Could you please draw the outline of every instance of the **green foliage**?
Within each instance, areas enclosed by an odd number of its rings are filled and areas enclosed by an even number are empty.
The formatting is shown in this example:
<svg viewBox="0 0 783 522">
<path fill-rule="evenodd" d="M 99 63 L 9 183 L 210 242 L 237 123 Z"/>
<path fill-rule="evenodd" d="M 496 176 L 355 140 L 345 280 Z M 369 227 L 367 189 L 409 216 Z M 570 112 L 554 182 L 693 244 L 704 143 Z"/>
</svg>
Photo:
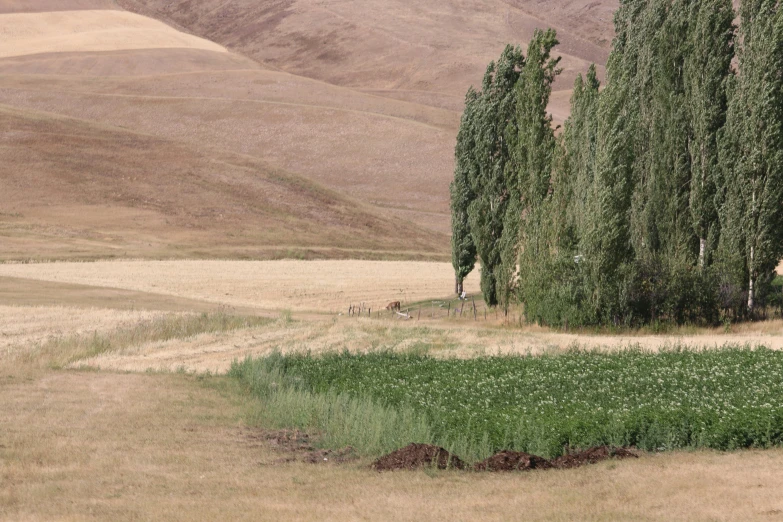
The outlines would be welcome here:
<svg viewBox="0 0 783 522">
<path fill-rule="evenodd" d="M 472 153 L 476 148 L 477 129 L 475 128 L 476 118 L 480 97 L 471 87 L 466 96 L 465 109 L 462 117 L 455 150 L 455 177 L 450 186 L 452 226 L 452 263 L 455 271 L 456 285 L 455 292 L 460 295 L 464 278 L 474 269 L 476 257 L 476 249 L 470 229 L 468 214 L 468 207 L 475 198 L 475 194 L 472 189 L 471 180 L 477 177 L 479 170 Z"/>
<path fill-rule="evenodd" d="M 508 46 L 497 61 L 488 66 L 482 85 L 482 91 L 475 93 L 475 101 L 465 115 L 463 121 L 473 147 L 463 153 L 457 165 L 468 172 L 467 185 L 474 198 L 467 206 L 468 225 L 481 267 L 481 287 L 486 302 L 492 306 L 498 303 L 497 280 L 501 259 L 500 242 L 509 199 L 507 191 L 506 166 L 511 156 L 510 143 L 507 137 L 513 124 L 516 102 L 514 88 L 525 65 L 525 60 L 521 49 Z"/>
<path fill-rule="evenodd" d="M 238 380 L 252 396 L 261 399 L 254 410 L 252 421 L 269 428 L 296 428 L 320 434 L 320 443 L 327 447 L 340 448 L 351 446 L 361 455 L 376 456 L 393 451 L 413 441 L 427 442 L 433 440 L 426 417 L 405 406 L 388 407 L 368 396 L 363 397 L 342 392 L 336 389 L 316 394 L 298 376 L 282 371 L 285 359 L 276 354 L 263 359 L 246 359 L 242 362 L 233 362 L 228 375 Z"/>
<path fill-rule="evenodd" d="M 483 119 L 480 128 L 494 128 L 504 147 L 487 156 L 485 147 L 457 145 L 462 157 L 494 159 L 495 178 L 470 174 L 475 179 L 473 201 L 469 202 L 471 236 L 482 263 L 482 289 L 489 305 L 504 304 L 517 297 L 524 305 L 528 319 L 555 326 L 607 324 L 634 325 L 664 321 L 710 324 L 756 316 L 760 305 L 767 305 L 773 270 L 783 256 L 783 79 L 783 8 L 774 0 L 750 0 L 742 4 L 739 34 L 735 43 L 734 11 L 730 0 L 621 0 L 615 19 L 615 38 L 607 67 L 607 84 L 600 92 L 594 66 L 575 82 L 569 118 L 560 137 L 556 139 L 546 107 L 557 70 L 557 59 L 549 57 L 557 42 L 554 31 L 536 31 L 520 68 L 512 97 L 502 89 L 507 104 L 495 126 Z M 468 106 L 463 124 L 467 130 L 470 111 Z M 483 91 L 498 82 L 492 76 Z"/>
<path fill-rule="evenodd" d="M 690 13 L 692 25 L 687 42 L 687 59 L 684 64 L 685 109 L 689 111 L 691 138 L 688 146 L 691 166 L 690 197 L 689 203 L 693 229 L 700 241 L 699 266 L 711 265 L 712 252 L 716 249 L 720 224 L 717 213 L 716 196 L 717 185 L 720 181 L 720 166 L 718 141 L 720 132 L 725 123 L 727 107 L 727 90 L 733 56 L 734 12 L 730 0 L 708 0 L 692 3 Z"/>
<path fill-rule="evenodd" d="M 737 51 L 739 72 L 731 90 L 723 148 L 724 179 L 720 188 L 723 204 L 721 215 L 723 227 L 733 235 L 723 245 L 727 254 L 726 271 L 735 283 L 742 271 L 747 279 L 748 309 L 752 312 L 756 304 L 756 298 L 765 292 L 764 284 L 771 280 L 771 274 L 783 254 L 783 121 L 783 78 L 780 73 L 783 68 L 783 7 L 770 0 L 749 0 L 742 3 L 740 10 L 740 44 Z"/>
<path fill-rule="evenodd" d="M 255 385 L 256 376 L 276 372 L 275 382 L 288 378 L 311 397 L 345 397 L 374 403 L 399 424 L 399 436 L 390 431 L 368 447 L 385 448 L 414 441 L 435 443 L 448 448 L 461 447 L 460 455 L 473 461 L 500 449 L 513 449 L 551 457 L 562 454 L 564 447 L 586 447 L 600 444 L 631 445 L 647 450 L 686 448 L 732 449 L 783 445 L 783 407 L 778 399 L 783 391 L 783 352 L 735 347 L 704 351 L 676 349 L 655 353 L 634 350 L 612 353 L 574 351 L 560 355 L 529 357 L 490 357 L 466 360 L 442 360 L 416 355 L 389 353 L 273 356 L 269 359 L 235 364 L 231 374 L 263 391 L 264 404 L 277 401 L 267 384 Z M 358 422 L 360 426 L 384 424 L 364 420 L 351 421 L 341 412 L 320 407 L 314 414 L 310 406 L 287 400 L 279 418 L 295 419 L 300 428 L 313 423 L 340 432 L 351 428 L 340 423 Z M 350 445 L 366 436 L 362 430 L 339 441 Z"/>
<path fill-rule="evenodd" d="M 504 276 L 501 281 L 506 298 L 503 302 L 508 303 L 511 291 L 515 286 L 514 275 L 518 267 L 520 277 L 528 275 L 530 267 L 549 255 L 554 232 L 551 227 L 549 195 L 556 142 L 552 125 L 552 119 L 547 110 L 553 82 L 560 73 L 558 66 L 560 58 L 551 58 L 551 51 L 558 43 L 555 30 L 536 31 L 528 48 L 527 61 L 516 87 L 517 109 L 514 142 L 513 161 L 509 166 L 509 192 L 511 199 L 504 229 L 502 264 Z M 520 278 L 520 286 L 524 287 L 525 281 Z"/>
</svg>

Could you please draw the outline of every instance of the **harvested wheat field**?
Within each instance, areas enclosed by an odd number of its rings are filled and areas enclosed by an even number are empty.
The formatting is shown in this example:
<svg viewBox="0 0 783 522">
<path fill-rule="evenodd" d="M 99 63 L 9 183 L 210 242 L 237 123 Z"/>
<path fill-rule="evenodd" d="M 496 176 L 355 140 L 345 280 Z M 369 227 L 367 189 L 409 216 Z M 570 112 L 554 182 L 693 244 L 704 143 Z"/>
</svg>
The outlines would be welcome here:
<svg viewBox="0 0 783 522">
<path fill-rule="evenodd" d="M 32 13 L 8 13 L 0 16 L 0 30 L 5 42 L 0 48 L 0 57 L 6 57 L 53 52 L 86 52 L 157 48 L 189 48 L 225 52 L 223 47 L 207 40 L 179 32 L 158 21 L 128 12 L 112 10 L 82 10 Z"/>
<path fill-rule="evenodd" d="M 66 307 L 50 307 L 0 306 L 0 358 L 4 359 L 15 358 L 30 352 L 35 348 L 49 342 L 71 336 L 88 336 L 111 331 L 120 328 L 130 328 L 138 323 L 155 317 L 158 313 L 150 311 L 125 311 L 94 308 L 90 309 L 82 309 Z"/>
<path fill-rule="evenodd" d="M 0 275 L 39 280 L 117 288 L 171 295 L 235 306 L 247 306 L 274 310 L 311 311 L 335 314 L 347 311 L 349 306 L 364 303 L 366 307 L 378 311 L 391 301 L 411 302 L 449 296 L 453 293 L 454 283 L 453 271 L 448 263 L 377 261 L 309 261 L 282 260 L 278 261 L 128 261 L 81 263 L 0 264 Z M 466 282 L 466 290 L 471 293 L 478 292 L 478 273 L 474 272 Z"/>
<path fill-rule="evenodd" d="M 72 365 L 133 372 L 185 370 L 195 372 L 225 373 L 234 361 L 252 357 L 262 357 L 274 353 L 306 353 L 323 354 L 347 351 L 354 353 L 392 351 L 404 353 L 423 352 L 435 358 L 471 358 L 479 356 L 560 354 L 578 346 L 585 349 L 611 352 L 632 349 L 652 351 L 682 347 L 697 349 L 718 349 L 727 345 L 763 346 L 776 350 L 783 350 L 783 322 L 776 321 L 757 329 L 727 333 L 714 330 L 678 335 L 583 335 L 549 331 L 534 326 L 505 328 L 496 324 L 476 324 L 471 318 L 430 320 L 425 312 L 420 320 L 403 321 L 386 311 L 378 319 L 342 317 L 339 321 L 295 314 L 293 321 L 279 317 L 273 322 L 246 329 L 200 334 L 192 337 L 152 341 L 78 360 Z"/>
</svg>

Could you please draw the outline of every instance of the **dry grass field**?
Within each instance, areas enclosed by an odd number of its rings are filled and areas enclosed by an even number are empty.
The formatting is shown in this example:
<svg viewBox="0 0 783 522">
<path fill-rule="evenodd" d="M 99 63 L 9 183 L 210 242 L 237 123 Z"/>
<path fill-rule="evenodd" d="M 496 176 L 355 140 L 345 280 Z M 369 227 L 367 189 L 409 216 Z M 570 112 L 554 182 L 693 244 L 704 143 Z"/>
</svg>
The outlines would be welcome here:
<svg viewBox="0 0 783 522">
<path fill-rule="evenodd" d="M 418 256 L 442 252 L 442 235 L 382 217 L 356 201 L 245 155 L 211 150 L 200 152 L 176 142 L 77 119 L 0 105 L 0 116 L 6 131 L 0 139 L 2 189 L 0 193 L 0 259 L 122 257 L 272 257 L 299 252 L 303 256 L 345 257 L 353 250 L 355 256 Z"/>
<path fill-rule="evenodd" d="M 453 272 L 449 263 L 374 261 L 302 261 L 290 260 L 268 261 L 121 261 L 86 263 L 0 264 L 0 275 L 38 280 L 106 287 L 170 295 L 232 306 L 249 307 L 270 310 L 309 311 L 332 314 L 347 312 L 349 305 L 362 303 L 377 311 L 391 301 L 408 303 L 425 299 L 449 297 L 453 291 Z M 478 292 L 478 274 L 474 272 L 466 281 L 466 290 L 472 293 Z"/>
<path fill-rule="evenodd" d="M 635 346 L 650 350 L 679 345 L 710 348 L 731 344 L 763 345 L 775 349 L 783 349 L 783 321 L 773 321 L 715 329 L 686 328 L 667 334 L 608 334 L 555 332 L 535 326 L 507 326 L 502 314 L 484 316 L 483 304 L 479 301 L 477 318 L 472 313 L 472 301 L 461 316 L 446 318 L 447 309 L 441 300 L 449 297 L 453 283 L 449 263 L 369 261 L 188 261 L 123 261 L 72 263 L 0 264 L 0 302 L 15 306 L 0 331 L 13 333 L 29 323 L 44 337 L 49 321 L 56 332 L 63 333 L 43 310 L 55 310 L 66 318 L 78 315 L 77 307 L 104 318 L 105 329 L 120 331 L 130 326 L 122 318 L 141 309 L 139 321 L 155 312 L 205 312 L 223 310 L 233 313 L 264 314 L 273 318 L 292 311 L 294 321 L 282 320 L 248 329 L 205 333 L 193 337 L 156 340 L 115 350 L 74 364 L 126 371 L 175 370 L 225 372 L 233 360 L 267 354 L 273 351 L 312 351 L 425 350 L 438 357 L 473 357 L 478 355 L 551 353 L 574 347 L 615 350 Z M 391 300 L 400 300 L 413 313 L 408 321 L 382 309 Z M 348 306 L 363 304 L 372 311 L 373 317 L 346 317 Z M 474 272 L 465 283 L 470 294 L 478 294 L 478 274 Z M 16 320 L 26 314 L 29 320 L 15 327 Z M 7 345 L 19 345 L 8 333 Z M 460 302 L 452 300 L 449 309 L 456 310 Z M 75 322 L 71 334 L 81 332 Z"/>
<path fill-rule="evenodd" d="M 120 5 L 128 9 L 158 17 L 262 62 L 298 75 L 309 77 L 395 99 L 403 99 L 458 111 L 468 86 L 478 84 L 490 60 L 496 59 L 506 43 L 526 45 L 536 28 L 554 26 L 558 31 L 564 71 L 556 90 L 570 90 L 576 73 L 585 71 L 590 62 L 605 64 L 612 35 L 612 17 L 617 1 L 558 0 L 545 3 L 532 0 L 449 0 L 433 3 L 425 3 L 408 0 L 347 0 L 279 0 L 261 5 L 252 1 L 119 0 Z M 552 110 L 561 117 L 569 106 L 558 104 Z"/>
<path fill-rule="evenodd" d="M 278 321 L 251 329 L 203 334 L 188 338 L 150 342 L 80 360 L 71 365 L 76 368 L 84 366 L 109 370 L 138 372 L 153 371 L 177 371 L 225 373 L 233 361 L 275 353 L 306 352 L 318 353 L 348 351 L 361 353 L 380 350 L 425 352 L 434 357 L 459 358 L 494 355 L 533 355 L 559 353 L 577 346 L 587 349 L 606 350 L 621 350 L 633 347 L 652 351 L 680 346 L 709 349 L 727 345 L 759 345 L 783 351 L 783 323 L 777 322 L 771 331 L 735 333 L 707 332 L 683 335 L 616 336 L 602 335 L 582 335 L 543 331 L 535 327 L 505 328 L 473 324 L 471 320 L 431 321 L 425 317 L 418 321 L 402 322 L 387 316 L 381 319 L 299 320 L 292 322 Z"/>
<path fill-rule="evenodd" d="M 777 488 L 783 455 L 780 450 L 723 453 L 683 452 L 644 456 L 636 461 L 610 462 L 575 470 L 492 475 L 420 472 L 377 474 L 362 460 L 339 465 L 286 462 L 291 456 L 265 441 L 264 432 L 245 424 L 247 399 L 225 378 L 181 375 L 178 370 L 223 373 L 233 359 L 278 350 L 388 349 L 417 350 L 425 347 L 434 355 L 466 357 L 497 352 L 541 352 L 561 349 L 574 341 L 587 345 L 635 341 L 652 348 L 687 336 L 618 338 L 559 334 L 531 328 L 511 330 L 491 321 L 425 319 L 404 322 L 388 318 L 325 317 L 305 312 L 231 330 L 207 331 L 198 318 L 186 336 L 144 335 L 148 324 L 178 324 L 189 307 L 219 306 L 221 299 L 252 303 L 266 292 L 259 281 L 244 288 L 240 281 L 287 273 L 289 286 L 305 288 L 317 272 L 324 280 L 361 265 L 358 261 L 300 262 L 138 262 L 0 264 L 0 325 L 5 349 L 0 351 L 0 414 L 9 428 L 0 432 L 0 520 L 250 519 L 343 520 L 506 520 L 521 515 L 533 520 L 770 520 L 783 510 Z M 782 324 L 772 323 L 723 335 L 717 332 L 696 332 L 688 335 L 692 342 L 751 340 L 780 345 Z M 404 263 L 374 263 L 359 276 L 355 296 L 398 284 Z M 409 263 L 420 276 L 418 283 L 439 293 L 416 295 L 419 300 L 443 295 L 438 284 L 451 285 L 449 265 L 433 263 L 430 271 L 416 263 Z M 276 308 L 297 304 L 305 310 L 320 299 L 333 299 L 334 286 L 317 287 L 321 295 L 289 293 L 275 286 Z M 90 355 L 92 336 L 108 340 L 98 355 Z M 48 369 L 69 360 L 73 369 Z M 181 274 L 180 283 L 168 279 L 172 272 Z M 147 278 L 149 287 L 132 283 Z M 128 309 L 138 301 L 144 310 Z M 377 269 L 388 264 L 397 271 Z M 51 305 L 59 299 L 68 306 Z"/>
<path fill-rule="evenodd" d="M 40 12 L 36 13 L 7 13 L 0 17 L 0 34 L 4 35 L 5 43 L 0 49 L 0 57 L 5 57 L 57 52 L 89 52 L 137 49 L 188 48 L 225 52 L 223 47 L 210 41 L 177 31 L 159 21 L 124 11 L 104 10 L 81 10 L 75 11 Z"/>
<path fill-rule="evenodd" d="M 0 518 L 7 520 L 364 520 L 726 520 L 774 520 L 783 514 L 779 485 L 783 479 L 783 454 L 780 450 L 725 453 L 702 452 L 653 455 L 630 461 L 608 462 L 580 469 L 512 474 L 473 474 L 453 472 L 373 472 L 364 461 L 340 465 L 281 462 L 288 456 L 263 441 L 262 432 L 242 426 L 243 406 L 228 383 L 179 375 L 149 375 L 88 372 L 61 372 L 38 375 L 20 375 L 6 370 L 0 378 L 0 413 L 6 428 L 0 432 Z"/>
</svg>

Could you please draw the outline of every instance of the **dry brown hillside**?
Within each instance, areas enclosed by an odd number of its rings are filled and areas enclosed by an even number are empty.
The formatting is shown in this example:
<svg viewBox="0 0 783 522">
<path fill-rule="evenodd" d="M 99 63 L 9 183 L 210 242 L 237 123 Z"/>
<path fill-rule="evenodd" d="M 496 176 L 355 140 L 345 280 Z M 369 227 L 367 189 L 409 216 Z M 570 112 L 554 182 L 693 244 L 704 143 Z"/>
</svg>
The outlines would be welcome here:
<svg viewBox="0 0 783 522">
<path fill-rule="evenodd" d="M 0 168 L 0 258 L 122 256 L 263 256 L 299 248 L 335 256 L 448 256 L 448 186 L 453 170 L 453 149 L 463 95 L 507 42 L 524 43 L 535 27 L 556 26 L 560 31 L 566 72 L 553 97 L 552 110 L 559 121 L 567 112 L 570 82 L 591 61 L 604 61 L 611 36 L 610 15 L 614 2 L 505 3 L 498 0 L 421 4 L 403 0 L 388 2 L 229 1 L 85 0 L 40 1 L 0 0 L 0 131 L 4 162 Z M 269 172 L 283 173 L 301 189 L 237 191 L 229 198 L 220 182 L 229 177 L 244 188 L 269 179 Z M 156 194 L 155 218 L 122 218 L 129 208 L 150 210 L 144 190 Z M 314 204 L 313 193 L 340 200 L 341 214 Z M 84 136 L 89 128 L 89 145 L 75 146 L 67 142 L 76 126 Z M 133 136 L 146 145 L 129 147 L 105 136 Z M 17 127 L 32 120 L 47 122 L 22 134 Z M 72 180 L 63 194 L 54 189 L 63 178 Z M 90 234 L 126 238 L 96 242 Z M 154 185 L 135 186 L 133 180 L 154 179 Z M 54 137 L 45 127 L 54 125 L 63 136 Z M 123 171 L 130 181 L 108 172 Z"/>
<path fill-rule="evenodd" d="M 585 71 L 590 62 L 605 64 L 612 35 L 612 16 L 618 2 L 614 0 L 587 1 L 583 0 L 443 0 L 434 3 L 415 0 L 277 0 L 265 2 L 248 0 L 117 0 L 123 7 L 164 19 L 255 59 L 293 73 L 387 96 L 460 111 L 463 96 L 470 85 L 479 83 L 488 62 L 497 57 L 506 43 L 525 45 L 536 28 L 555 27 L 558 31 L 564 71 L 560 89 L 568 89 L 577 73 Z M 560 112 L 564 107 L 559 102 L 555 108 Z"/>
<path fill-rule="evenodd" d="M 113 127 L 0 105 L 4 134 L 0 144 L 2 190 L 0 194 L 0 233 L 3 237 L 3 255 L 10 259 L 117 257 L 272 257 L 295 254 L 321 257 L 377 255 L 398 256 L 404 253 L 435 253 L 438 237 L 407 224 L 395 224 L 379 217 L 342 196 L 289 173 L 272 168 L 253 157 L 216 150 L 199 151 L 187 145 Z"/>
</svg>

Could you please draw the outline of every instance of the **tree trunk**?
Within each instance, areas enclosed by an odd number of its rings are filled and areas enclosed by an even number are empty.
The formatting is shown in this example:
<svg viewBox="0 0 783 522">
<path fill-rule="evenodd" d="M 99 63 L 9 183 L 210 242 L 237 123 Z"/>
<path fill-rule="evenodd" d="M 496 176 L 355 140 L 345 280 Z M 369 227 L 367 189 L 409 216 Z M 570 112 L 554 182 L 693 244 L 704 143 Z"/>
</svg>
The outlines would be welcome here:
<svg viewBox="0 0 783 522">
<path fill-rule="evenodd" d="M 700 238 L 699 241 L 699 266 L 700 268 L 704 268 L 705 263 L 705 259 L 706 243 L 707 242 L 706 238 Z"/>
<path fill-rule="evenodd" d="M 749 283 L 748 304 L 747 302 L 748 309 L 751 314 L 753 313 L 754 305 L 754 271 L 753 267 L 754 265 L 755 247 L 751 245 L 750 252 L 750 272 Z"/>
<path fill-rule="evenodd" d="M 455 280 L 455 291 L 456 295 L 461 296 L 461 295 L 463 291 L 463 281 L 461 280 L 457 277 Z"/>
</svg>

